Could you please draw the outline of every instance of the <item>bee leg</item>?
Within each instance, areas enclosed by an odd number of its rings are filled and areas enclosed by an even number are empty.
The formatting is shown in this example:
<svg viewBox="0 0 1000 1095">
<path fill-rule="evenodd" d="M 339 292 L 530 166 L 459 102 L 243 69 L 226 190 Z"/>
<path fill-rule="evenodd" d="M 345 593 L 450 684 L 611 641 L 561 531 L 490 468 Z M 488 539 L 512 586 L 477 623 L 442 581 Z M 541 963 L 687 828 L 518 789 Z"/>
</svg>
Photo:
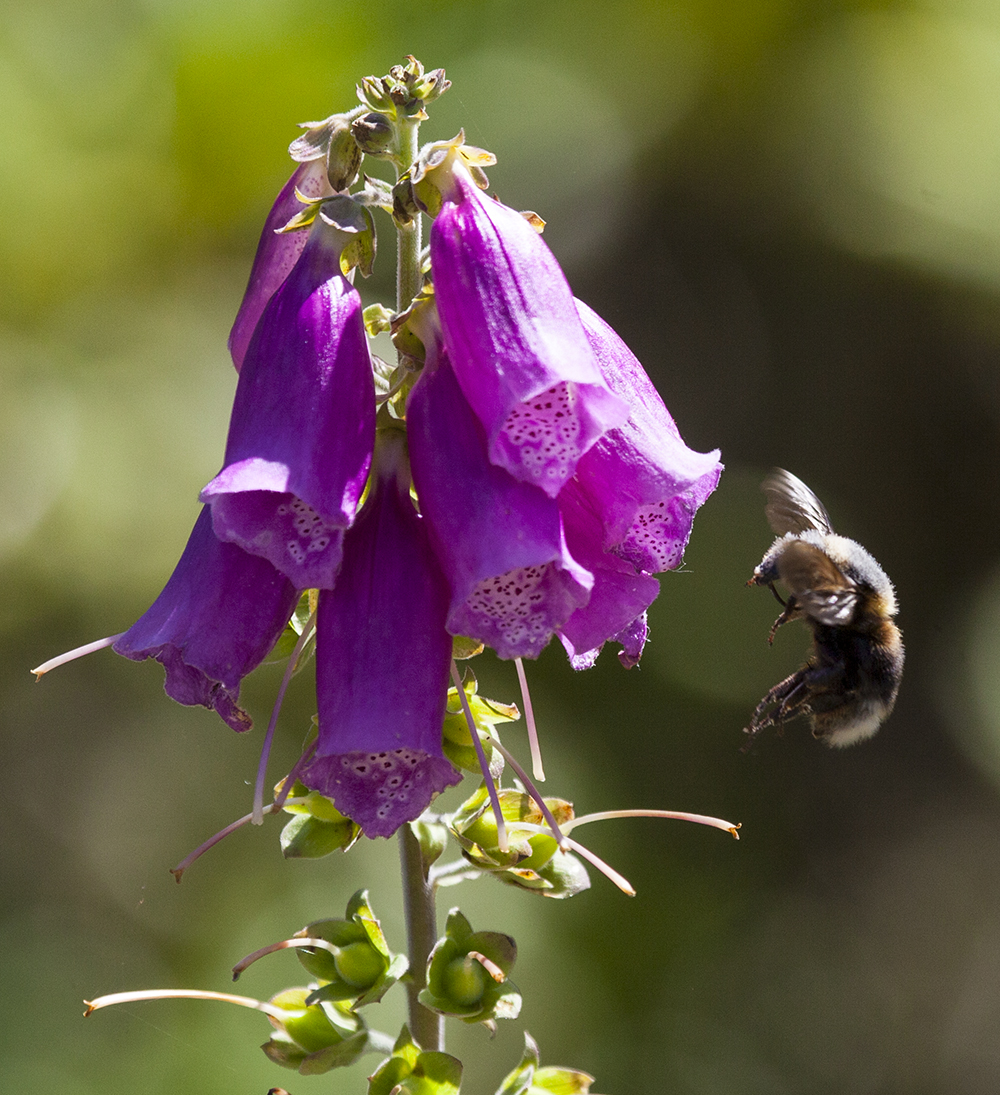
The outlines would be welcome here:
<svg viewBox="0 0 1000 1095">
<path fill-rule="evenodd" d="M 783 606 L 783 611 L 775 621 L 770 630 L 768 638 L 768 644 L 773 645 L 776 632 L 778 628 L 793 618 L 798 606 L 794 595 L 790 596 L 787 602 L 781 600 L 780 596 L 774 591 L 772 586 L 772 591 Z"/>
<path fill-rule="evenodd" d="M 787 719 L 793 718 L 807 709 L 807 698 L 810 692 L 807 667 L 804 667 L 775 686 L 764 696 L 755 709 L 749 725 L 743 732 L 750 736 L 741 748 L 741 752 L 748 752 L 759 733 L 771 726 L 780 726 Z"/>
</svg>

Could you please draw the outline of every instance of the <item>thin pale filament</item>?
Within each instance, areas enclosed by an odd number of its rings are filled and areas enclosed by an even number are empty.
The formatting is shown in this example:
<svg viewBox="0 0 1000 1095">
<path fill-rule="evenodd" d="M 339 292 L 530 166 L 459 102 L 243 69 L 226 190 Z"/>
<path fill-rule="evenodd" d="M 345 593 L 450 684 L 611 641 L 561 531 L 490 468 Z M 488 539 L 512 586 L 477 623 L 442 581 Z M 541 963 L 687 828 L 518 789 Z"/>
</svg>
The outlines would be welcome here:
<svg viewBox="0 0 1000 1095">
<path fill-rule="evenodd" d="M 69 662 L 112 645 L 126 633 L 120 633 L 83 645 L 49 660 L 30 671 L 38 680 L 51 670 Z"/>
<path fill-rule="evenodd" d="M 522 659 L 519 657 L 514 659 L 523 701 L 526 727 L 531 755 L 533 777 L 540 782 L 544 782 L 545 778 L 537 732 L 527 681 Z"/>
<path fill-rule="evenodd" d="M 316 938 L 300 937 L 284 940 L 269 945 L 256 951 L 240 960 L 232 969 L 232 975 L 234 982 L 251 965 L 261 958 L 284 949 L 295 948 L 309 948 L 326 950 L 335 956 L 340 952 L 339 948 L 325 940 Z"/>
<path fill-rule="evenodd" d="M 532 781 L 518 762 L 511 754 L 496 738 L 492 738 L 492 743 L 501 753 L 513 769 L 515 773 L 524 786 L 527 793 L 535 802 L 538 806 L 560 848 L 565 849 L 567 844 L 560 827 Z"/>
<path fill-rule="evenodd" d="M 252 823 L 259 826 L 263 823 L 263 803 L 267 764 L 279 714 L 287 688 L 295 671 L 300 655 L 314 628 L 315 612 L 310 615 L 306 622 L 290 657 L 278 691 L 262 747 L 255 786 L 252 813 Z"/>
<path fill-rule="evenodd" d="M 281 1022 L 286 1020 L 293 1014 L 300 1013 L 305 1009 L 284 1009 L 256 999 L 232 994 L 198 990 L 170 989 L 161 990 L 142 990 L 110 994 L 99 997 L 92 1001 L 84 1001 L 87 1007 L 84 1016 L 88 1016 L 97 1010 L 117 1004 L 160 999 L 192 999 L 215 1000 L 234 1004 L 262 1012 Z"/>
<path fill-rule="evenodd" d="M 709 816 L 684 812 L 661 810 L 627 809 L 623 810 L 597 812 L 574 818 L 564 824 L 563 829 L 567 832 L 580 825 L 592 822 L 620 818 L 649 817 L 681 820 L 711 826 L 730 833 L 735 839 L 739 839 L 740 823 L 732 823 L 725 820 Z"/>
<path fill-rule="evenodd" d="M 456 663 L 452 658 L 451 667 L 451 675 L 460 699 L 490 798 L 497 825 L 499 851 L 506 853 L 509 849 L 506 827 L 497 791 L 490 773 L 484 749 L 477 730 L 465 690 Z M 494 738 L 494 745 L 499 745 Z"/>
<path fill-rule="evenodd" d="M 253 814 L 250 813 L 233 822 L 215 834 L 200 845 L 175 867 L 169 870 L 179 884 L 183 874 L 188 867 L 203 854 L 230 834 L 253 820 Z M 290 800 L 286 794 L 284 799 L 271 805 L 265 812 L 271 814 L 279 812 L 284 805 L 303 805 L 308 801 L 304 798 Z"/>
</svg>

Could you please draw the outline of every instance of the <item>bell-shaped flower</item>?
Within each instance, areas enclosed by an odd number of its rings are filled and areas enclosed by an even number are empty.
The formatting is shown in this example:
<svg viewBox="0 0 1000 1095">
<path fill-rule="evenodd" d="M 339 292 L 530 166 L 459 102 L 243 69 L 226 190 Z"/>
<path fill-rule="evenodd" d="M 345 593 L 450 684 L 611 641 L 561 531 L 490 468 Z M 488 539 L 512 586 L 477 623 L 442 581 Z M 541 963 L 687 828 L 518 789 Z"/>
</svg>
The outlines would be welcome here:
<svg viewBox="0 0 1000 1095">
<path fill-rule="evenodd" d="M 299 261 L 267 305 L 248 348 L 236 392 L 223 469 L 203 490 L 201 500 L 211 504 L 216 535 L 268 560 L 299 588 L 331 588 L 341 562 L 343 531 L 351 524 L 366 481 L 374 437 L 374 384 L 360 297 L 341 271 L 340 253 L 353 234 L 367 230 L 367 221 L 350 200 L 339 196 L 320 208 Z"/>
<path fill-rule="evenodd" d="M 461 389 L 485 429 L 490 460 L 523 481 L 535 484 L 553 498 L 572 475 L 580 458 L 604 432 L 626 420 L 629 408 L 610 391 L 598 368 L 562 270 L 539 234 L 519 213 L 482 194 L 456 146 L 429 172 L 444 201 L 431 227 L 430 252 L 434 285 L 446 346 Z"/>
<path fill-rule="evenodd" d="M 252 720 L 237 704 L 241 680 L 259 664 L 274 646 L 295 607 L 297 596 L 294 586 L 265 560 L 219 540 L 213 533 L 210 509 L 203 508 L 176 569 L 158 598 L 142 617 L 112 645 L 115 652 L 136 661 L 154 657 L 166 670 L 165 691 L 180 704 L 201 705 L 214 710 L 236 731 L 248 730 Z"/>
<path fill-rule="evenodd" d="M 370 495 L 345 539 L 342 570 L 334 589 L 321 591 L 318 608 L 316 661 L 319 732 L 315 752 L 297 776 L 304 785 L 327 796 L 370 837 L 391 835 L 404 823 L 418 817 L 436 794 L 462 778 L 442 754 L 442 734 L 452 642 L 445 628 L 449 590 L 427 536 L 425 520 L 417 514 L 409 495 L 410 478 L 401 432 L 383 431 Z"/>
<path fill-rule="evenodd" d="M 677 426 L 639 361 L 614 330 L 589 307 L 577 301 L 579 314 L 603 375 L 610 388 L 630 406 L 629 419 L 597 440 L 579 462 L 576 478 L 592 509 L 599 514 L 604 526 L 604 548 L 630 563 L 640 572 L 655 573 L 676 568 L 681 563 L 696 511 L 717 486 L 722 469 L 718 450 L 704 454 L 693 451 L 682 440 Z"/>
<path fill-rule="evenodd" d="M 285 280 L 295 265 L 306 243 L 307 232 L 284 232 L 279 231 L 303 209 L 296 192 L 307 198 L 319 198 L 333 193 L 328 179 L 325 159 L 318 157 L 299 164 L 277 197 L 267 218 L 260 238 L 243 299 L 229 336 L 228 345 L 236 369 L 240 372 L 251 337 L 270 298 Z"/>
<path fill-rule="evenodd" d="M 567 550 L 558 503 L 535 485 L 519 480 L 489 461 L 483 428 L 462 393 L 448 357 L 438 341 L 432 305 L 410 320 L 428 350 L 425 366 L 407 401 L 407 425 L 413 476 L 419 504 L 451 591 L 447 617 L 447 630 L 485 642 L 503 658 L 536 657 L 554 634 L 590 596 L 593 577 Z"/>
</svg>

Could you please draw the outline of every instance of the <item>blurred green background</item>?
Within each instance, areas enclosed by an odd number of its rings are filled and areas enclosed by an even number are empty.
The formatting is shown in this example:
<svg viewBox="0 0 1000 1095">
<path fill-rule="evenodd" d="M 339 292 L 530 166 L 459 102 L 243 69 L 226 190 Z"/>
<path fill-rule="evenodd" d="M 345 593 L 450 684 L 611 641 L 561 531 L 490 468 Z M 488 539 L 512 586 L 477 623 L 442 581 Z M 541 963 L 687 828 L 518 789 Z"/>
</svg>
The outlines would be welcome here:
<svg viewBox="0 0 1000 1095">
<path fill-rule="evenodd" d="M 259 728 L 242 740 L 209 714 L 166 701 L 160 668 L 100 653 L 33 684 L 27 669 L 60 651 L 128 626 L 158 593 L 187 540 L 200 487 L 217 472 L 235 379 L 225 345 L 266 209 L 291 169 L 284 150 L 298 123 L 351 107 L 355 80 L 415 54 L 455 82 L 423 130 L 428 140 L 465 132 L 499 157 L 491 184 L 507 204 L 536 209 L 576 291 L 617 327 L 648 367 L 693 448 L 721 447 L 728 471 L 698 520 L 683 572 L 664 577 L 642 670 L 624 674 L 611 654 L 592 672 L 574 676 L 556 648 L 530 668 L 552 791 L 573 799 L 581 812 L 641 805 L 718 814 L 743 823 L 742 840 L 674 822 L 618 821 L 580 833 L 636 884 L 631 901 L 602 879 L 569 903 L 541 901 L 486 881 L 448 892 L 475 924 L 517 936 L 524 1019 L 547 1061 L 587 1069 L 604 1093 L 993 1095 L 1000 1087 L 1000 210 L 1000 9 L 994 0 L 734 0 L 373 3 L 303 0 L 4 0 L 0 26 L 0 531 L 4 783 L 0 1091 L 70 1095 L 362 1091 L 372 1057 L 346 1072 L 306 1080 L 271 1065 L 257 1049 L 270 1030 L 261 1015 L 208 1003 L 150 1002 L 80 1018 L 84 996 L 146 986 L 226 989 L 235 960 L 321 916 L 337 915 L 362 883 L 400 946 L 395 846 L 382 841 L 318 862 L 282 863 L 276 821 L 223 842 L 176 886 L 167 870 L 205 837 L 247 810 L 261 733 L 280 670 L 264 667 L 244 688 Z M 741 731 L 758 697 L 802 660 L 806 631 L 789 627 L 767 648 L 775 602 L 743 584 L 770 541 L 757 484 L 771 464 L 791 468 L 821 494 L 839 530 L 868 546 L 897 584 L 909 661 L 898 708 L 876 740 L 840 754 L 823 749 L 797 723 L 744 757 Z M 468 1095 L 488 1095 L 520 1056 L 520 1024 L 457 1031 L 448 1047 L 466 1060 Z M 294 957 L 278 954 L 250 969 L 239 987 L 262 997 L 301 980 Z M 279 763 L 291 763 L 311 713 L 304 681 L 285 713 Z M 484 692 L 514 698 L 512 667 L 479 659 Z M 391 291 L 391 245 L 385 247 L 370 297 Z M 369 1014 L 384 1029 L 401 1021 L 398 1001 Z"/>
</svg>

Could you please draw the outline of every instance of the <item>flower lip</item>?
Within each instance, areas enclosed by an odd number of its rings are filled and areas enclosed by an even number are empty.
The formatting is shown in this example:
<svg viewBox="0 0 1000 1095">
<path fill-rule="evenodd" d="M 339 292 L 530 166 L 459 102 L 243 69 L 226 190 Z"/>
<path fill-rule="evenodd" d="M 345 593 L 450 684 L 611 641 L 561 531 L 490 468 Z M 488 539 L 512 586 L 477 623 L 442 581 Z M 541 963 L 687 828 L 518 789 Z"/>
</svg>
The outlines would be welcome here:
<svg viewBox="0 0 1000 1095">
<path fill-rule="evenodd" d="M 457 153 L 447 156 L 438 168 L 440 188 L 445 199 L 431 229 L 430 252 L 435 291 L 446 346 L 460 386 L 486 431 L 490 460 L 523 481 L 534 483 L 553 498 L 574 473 L 578 460 L 604 432 L 626 420 L 629 410 L 602 378 L 564 276 L 549 248 L 519 213 L 482 194 Z"/>
<path fill-rule="evenodd" d="M 333 799 L 338 809 L 359 824 L 367 836 L 389 836 L 402 824 L 419 816 L 435 795 L 462 778 L 444 756 L 441 742 L 452 643 L 444 627 L 448 601 L 448 589 L 427 538 L 425 525 L 409 498 L 409 475 L 401 435 L 380 440 L 374 486 L 355 523 L 345 536 L 343 569 L 335 588 L 321 592 L 317 625 L 317 690 L 319 709 L 319 737 L 314 757 L 298 775 L 303 784 Z M 387 665 L 390 649 L 404 652 L 399 664 Z"/>
<path fill-rule="evenodd" d="M 114 643 L 114 651 L 137 662 L 151 657 L 161 662 L 166 671 L 165 691 L 180 704 L 204 706 L 215 711 L 236 731 L 248 730 L 252 720 L 237 704 L 241 679 L 258 666 L 276 642 L 291 615 L 298 597 L 295 588 L 265 560 L 218 540 L 212 530 L 210 509 L 204 506 L 175 570 L 155 602 L 137 622 Z"/>
<path fill-rule="evenodd" d="M 339 258 L 345 235 L 325 218 L 317 217 L 298 263 L 268 303 L 250 343 L 237 387 L 223 469 L 202 491 L 202 500 L 212 505 L 215 534 L 269 560 L 299 588 L 331 588 L 340 564 L 344 529 L 351 523 L 367 478 L 374 436 L 374 383 L 359 294 L 340 272 Z"/>
<path fill-rule="evenodd" d="M 617 333 L 587 305 L 577 300 L 577 307 L 602 373 L 611 389 L 630 406 L 629 419 L 600 438 L 578 464 L 577 478 L 605 525 L 604 547 L 630 562 L 639 571 L 654 573 L 679 567 L 691 532 L 694 514 L 716 487 L 722 470 L 718 450 L 702 454 L 690 449 L 681 438 L 675 422 L 641 364 Z"/>
</svg>

